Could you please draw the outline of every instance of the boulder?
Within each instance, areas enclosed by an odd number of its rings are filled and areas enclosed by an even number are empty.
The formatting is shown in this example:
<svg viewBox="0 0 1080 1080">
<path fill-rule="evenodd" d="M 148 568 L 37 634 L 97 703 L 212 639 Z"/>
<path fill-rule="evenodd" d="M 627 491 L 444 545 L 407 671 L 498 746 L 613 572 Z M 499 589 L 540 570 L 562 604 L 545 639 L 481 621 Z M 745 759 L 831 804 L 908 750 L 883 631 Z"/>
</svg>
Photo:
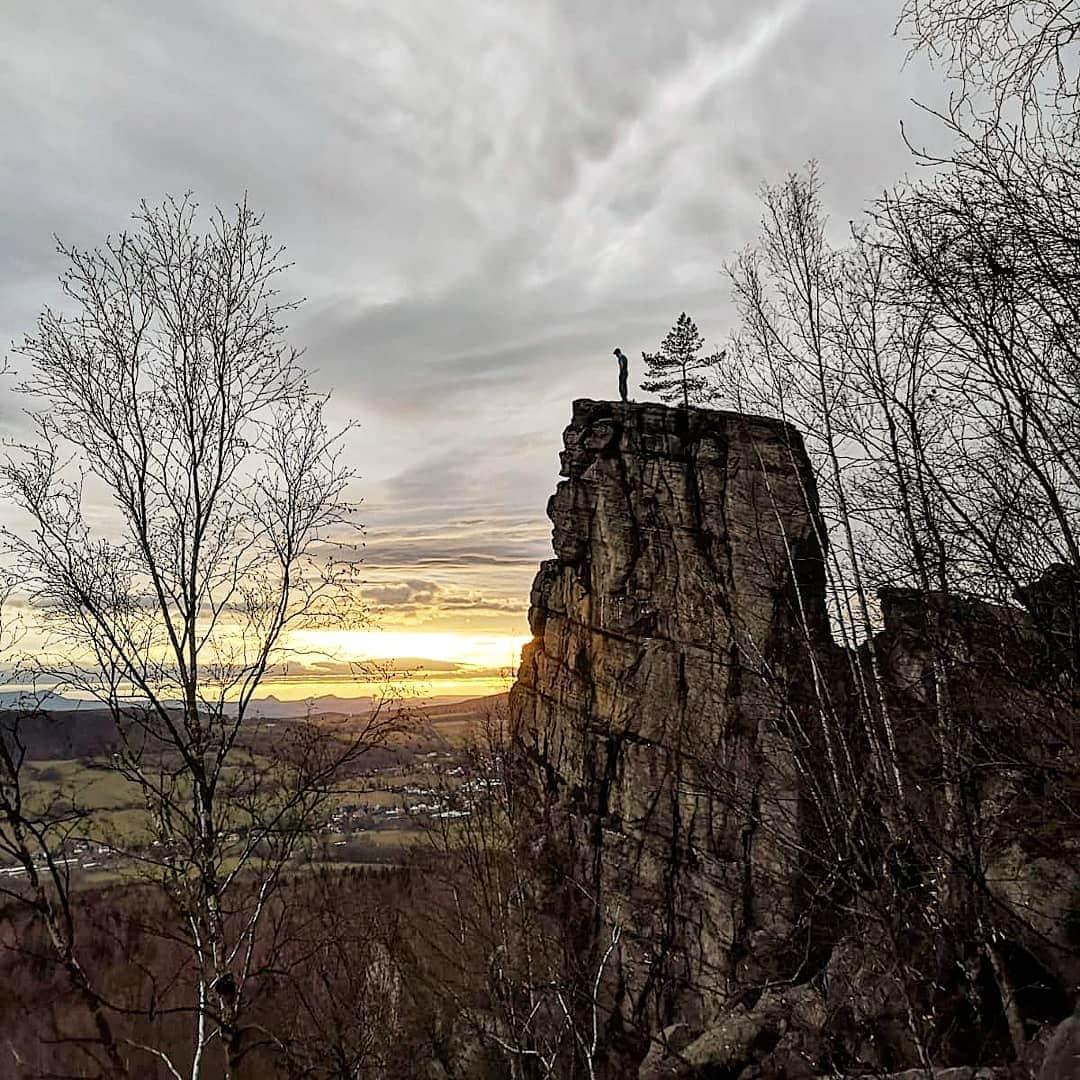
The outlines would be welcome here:
<svg viewBox="0 0 1080 1080">
<path fill-rule="evenodd" d="M 1038 1080 L 1077 1080 L 1080 1076 L 1080 1012 L 1076 1012 L 1058 1025 L 1048 1044 L 1038 1076 Z"/>
</svg>

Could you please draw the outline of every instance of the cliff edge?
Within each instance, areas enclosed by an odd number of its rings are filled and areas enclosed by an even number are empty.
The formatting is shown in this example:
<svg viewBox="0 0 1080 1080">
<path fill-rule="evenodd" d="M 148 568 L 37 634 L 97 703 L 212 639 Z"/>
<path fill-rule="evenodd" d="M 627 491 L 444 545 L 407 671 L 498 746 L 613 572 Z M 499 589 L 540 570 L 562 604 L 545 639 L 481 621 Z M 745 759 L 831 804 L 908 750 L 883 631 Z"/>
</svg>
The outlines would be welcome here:
<svg viewBox="0 0 1080 1080">
<path fill-rule="evenodd" d="M 548 506 L 556 558 L 542 564 L 533 586 L 530 613 L 531 634 L 510 700 L 515 737 L 536 767 L 544 805 L 553 810 L 546 838 L 600 905 L 595 917 L 617 921 L 629 947 L 622 949 L 627 1004 L 639 1023 L 663 1024 L 673 1014 L 709 1014 L 711 998 L 724 998 L 738 969 L 772 970 L 790 947 L 798 900 L 798 839 L 805 810 L 785 748 L 775 738 L 777 713 L 797 723 L 812 658 L 828 648 L 822 551 L 813 478 L 799 432 L 781 421 L 726 412 L 579 400 L 565 434 L 560 483 Z"/>
</svg>

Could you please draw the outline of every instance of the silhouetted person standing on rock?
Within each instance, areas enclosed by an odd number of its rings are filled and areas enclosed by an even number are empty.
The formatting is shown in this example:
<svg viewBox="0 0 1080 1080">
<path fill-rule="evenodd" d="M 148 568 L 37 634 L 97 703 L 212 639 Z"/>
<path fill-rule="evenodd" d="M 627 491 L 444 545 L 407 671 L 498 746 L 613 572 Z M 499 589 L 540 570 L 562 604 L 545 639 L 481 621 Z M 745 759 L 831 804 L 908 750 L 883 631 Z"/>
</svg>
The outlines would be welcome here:
<svg viewBox="0 0 1080 1080">
<path fill-rule="evenodd" d="M 613 351 L 618 360 L 619 366 L 619 390 L 621 399 L 624 403 L 628 402 L 628 359 L 618 346 Z"/>
</svg>

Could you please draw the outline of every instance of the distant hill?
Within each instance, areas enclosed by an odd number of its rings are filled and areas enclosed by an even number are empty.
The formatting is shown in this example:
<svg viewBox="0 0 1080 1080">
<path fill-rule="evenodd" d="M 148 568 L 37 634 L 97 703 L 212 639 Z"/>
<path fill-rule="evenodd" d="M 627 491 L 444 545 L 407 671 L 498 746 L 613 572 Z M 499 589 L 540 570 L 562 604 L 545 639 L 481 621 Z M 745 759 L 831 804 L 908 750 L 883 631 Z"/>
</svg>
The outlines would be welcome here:
<svg viewBox="0 0 1080 1080">
<path fill-rule="evenodd" d="M 509 695 L 507 691 L 497 694 L 463 700 L 454 699 L 426 704 L 420 708 L 421 714 L 434 723 L 438 723 L 440 719 L 452 719 L 459 722 L 463 718 L 475 716 L 478 718 L 486 713 L 506 706 Z"/>
<path fill-rule="evenodd" d="M 85 707 L 87 703 L 81 703 L 84 707 L 76 709 L 64 706 L 57 710 L 42 711 L 22 718 L 18 726 L 19 740 L 29 760 L 62 760 L 98 756 L 107 752 L 115 737 L 111 716 L 106 709 Z"/>
<path fill-rule="evenodd" d="M 298 700 L 279 699 L 274 694 L 269 696 L 252 702 L 248 712 L 254 718 L 277 719 L 297 719 L 329 714 L 352 716 L 359 716 L 369 713 L 372 707 L 371 697 L 346 698 L 335 695 L 326 695 Z"/>
<path fill-rule="evenodd" d="M 34 707 L 57 711 L 73 711 L 83 709 L 94 709 L 99 708 L 96 703 L 64 697 L 50 690 L 29 691 L 25 690 L 0 690 L 0 710 L 20 709 L 25 710 Z"/>
<path fill-rule="evenodd" d="M 114 738 L 113 724 L 108 711 L 92 703 L 65 698 L 46 692 L 37 696 L 45 708 L 23 718 L 19 724 L 20 739 L 30 760 L 63 760 L 99 756 L 108 752 Z M 505 704 L 507 693 L 482 698 L 429 700 L 409 708 L 408 713 L 413 719 L 403 740 L 406 746 L 434 743 L 444 745 L 446 739 L 459 736 L 492 709 Z M 360 720 L 370 712 L 373 704 L 369 698 L 347 699 L 329 695 L 309 701 L 282 701 L 272 697 L 257 702 L 251 719 L 269 721 L 267 728 L 255 737 L 260 740 L 274 737 L 271 730 L 275 721 L 317 720 L 321 717 L 355 717 Z M 25 696 L 6 693 L 0 696 L 0 714 L 13 712 L 20 699 L 25 708 Z"/>
</svg>

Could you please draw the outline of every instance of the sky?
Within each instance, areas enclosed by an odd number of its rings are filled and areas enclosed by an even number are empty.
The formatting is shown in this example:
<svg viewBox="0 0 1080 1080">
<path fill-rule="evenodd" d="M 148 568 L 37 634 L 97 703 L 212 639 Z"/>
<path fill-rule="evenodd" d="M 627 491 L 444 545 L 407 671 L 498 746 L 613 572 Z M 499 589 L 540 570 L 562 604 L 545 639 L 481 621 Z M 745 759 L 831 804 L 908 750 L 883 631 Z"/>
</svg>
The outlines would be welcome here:
<svg viewBox="0 0 1080 1080">
<path fill-rule="evenodd" d="M 527 629 L 528 589 L 538 562 L 551 554 L 545 504 L 557 480 L 558 452 L 573 398 L 616 396 L 615 345 L 634 358 L 656 347 L 680 311 L 689 312 L 712 347 L 734 328 L 724 264 L 757 233 L 759 188 L 816 159 L 837 239 L 871 199 L 914 167 L 900 131 L 932 144 L 941 133 L 912 100 L 939 107 L 946 98 L 942 78 L 893 34 L 897 4 L 887 0 L 383 0 L 116 0 L 86 5 L 63 0 L 9 0 L 0 18 L 0 348 L 30 330 L 41 305 L 58 299 L 53 235 L 88 246 L 123 228 L 136 204 L 191 190 L 205 209 L 247 197 L 294 262 L 285 289 L 307 300 L 291 320 L 290 341 L 304 347 L 315 385 L 332 391 L 332 419 L 357 424 L 346 442 L 367 531 L 364 573 L 381 632 L 337 643 L 350 656 L 406 655 L 437 661 L 440 671 L 476 676 L 512 666 Z M 0 393 L 0 430 L 17 436 L 22 426 L 17 400 Z"/>
</svg>

